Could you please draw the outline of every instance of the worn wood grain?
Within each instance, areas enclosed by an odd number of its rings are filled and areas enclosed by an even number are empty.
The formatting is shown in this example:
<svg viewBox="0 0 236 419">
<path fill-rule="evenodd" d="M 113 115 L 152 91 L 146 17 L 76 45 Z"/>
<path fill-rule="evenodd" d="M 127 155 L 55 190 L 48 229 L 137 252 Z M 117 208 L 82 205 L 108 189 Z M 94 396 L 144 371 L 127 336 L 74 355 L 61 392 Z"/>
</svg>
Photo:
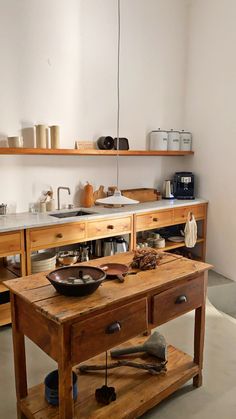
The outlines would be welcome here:
<svg viewBox="0 0 236 419">
<path fill-rule="evenodd" d="M 82 322 L 74 323 L 72 326 L 71 338 L 72 342 L 72 362 L 73 364 L 81 362 L 97 354 L 105 351 L 127 340 L 140 334 L 146 330 L 148 326 L 147 305 L 147 299 L 141 299 L 129 304 L 123 305 L 121 307 L 97 316 L 94 316 L 92 322 L 90 318 Z M 109 325 L 119 322 L 120 330 L 112 334 L 108 333 Z"/>
<path fill-rule="evenodd" d="M 102 238 L 105 237 L 113 236 L 119 234 L 130 233 L 132 228 L 132 216 L 126 216 L 128 217 L 111 218 L 107 218 L 103 220 L 89 221 L 88 220 L 87 227 L 87 235 L 88 239 Z"/>
<path fill-rule="evenodd" d="M 157 404 L 187 381 L 198 373 L 198 366 L 194 364 L 190 356 L 178 350 L 171 346 L 168 347 L 168 358 L 167 373 L 159 376 L 151 376 L 150 374 L 134 369 L 122 367 L 116 370 L 109 372 L 108 385 L 116 387 L 117 400 L 109 405 L 105 406 L 98 405 L 94 397 L 95 389 L 102 386 L 104 382 L 104 372 L 95 372 L 87 374 L 79 375 L 79 396 L 77 402 L 75 403 L 74 418 L 79 419 L 95 418 L 106 419 L 110 417 L 115 419 L 136 418 Z M 22 408 L 32 412 L 34 418 L 39 419 L 51 419 L 58 418 L 58 408 L 54 408 L 48 405 L 44 399 L 44 390 L 43 385 L 39 385 L 29 391 L 29 396 L 21 402 Z M 91 359 L 89 363 L 104 363 L 104 353 L 96 357 Z M 126 343 L 129 345 L 142 343 L 146 338 L 138 338 Z M 154 358 L 146 357 L 144 361 L 149 362 Z M 132 359 L 138 362 L 141 359 L 137 356 Z"/>
<path fill-rule="evenodd" d="M 153 327 L 160 325 L 168 321 L 186 313 L 202 305 L 204 301 L 204 281 L 202 276 L 196 278 L 186 282 L 184 285 L 180 285 L 175 287 L 171 289 L 158 294 L 153 297 L 153 314 L 152 319 Z M 178 303 L 177 300 L 181 296 L 187 299 L 181 303 Z"/>
<path fill-rule="evenodd" d="M 162 263 L 156 270 L 146 271 L 140 272 L 136 275 L 126 277 L 125 282 L 121 284 L 115 281 L 104 281 L 93 295 L 82 297 L 67 297 L 60 295 L 54 293 L 54 289 L 50 286 L 31 289 L 22 290 L 21 284 L 11 281 L 5 283 L 11 290 L 21 295 L 25 300 L 34 304 L 35 309 L 39 311 L 47 317 L 52 319 L 57 322 L 64 322 L 79 316 L 91 315 L 91 314 L 108 307 L 112 304 L 124 303 L 128 300 L 135 297 L 145 297 L 156 292 L 160 292 L 179 284 L 187 278 L 198 276 L 198 275 L 211 267 L 209 265 L 183 258 L 178 258 L 167 262 L 168 255 L 165 256 L 166 263 Z M 103 258 L 99 259 L 99 263 L 105 263 L 119 260 L 127 262 L 132 260 L 132 252 L 124 256 Z M 33 277 L 30 276 L 26 282 L 26 288 Z M 98 265 L 98 261 L 94 260 L 90 265 Z M 45 281 L 45 276 L 42 280 Z"/>
</svg>

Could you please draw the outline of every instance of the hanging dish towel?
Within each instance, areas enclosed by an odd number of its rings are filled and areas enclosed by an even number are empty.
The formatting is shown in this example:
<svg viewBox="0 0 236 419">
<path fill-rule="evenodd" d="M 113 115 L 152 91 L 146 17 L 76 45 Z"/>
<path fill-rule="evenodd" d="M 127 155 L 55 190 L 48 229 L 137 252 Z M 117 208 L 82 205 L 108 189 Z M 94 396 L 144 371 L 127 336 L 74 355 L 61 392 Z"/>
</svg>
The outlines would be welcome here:
<svg viewBox="0 0 236 419">
<path fill-rule="evenodd" d="M 187 220 L 184 231 L 185 235 L 185 243 L 186 247 L 191 248 L 192 248 L 195 246 L 197 239 L 197 224 L 195 220 L 195 218 L 193 214 L 189 212 L 188 215 Z"/>
</svg>

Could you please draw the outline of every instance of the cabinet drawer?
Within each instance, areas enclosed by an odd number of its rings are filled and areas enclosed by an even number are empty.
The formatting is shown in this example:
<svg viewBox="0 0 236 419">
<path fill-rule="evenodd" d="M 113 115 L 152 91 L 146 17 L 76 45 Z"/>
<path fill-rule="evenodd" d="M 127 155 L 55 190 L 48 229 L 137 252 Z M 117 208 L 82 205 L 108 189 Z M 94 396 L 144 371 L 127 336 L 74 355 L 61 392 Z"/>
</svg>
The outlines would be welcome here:
<svg viewBox="0 0 236 419">
<path fill-rule="evenodd" d="M 72 361 L 73 363 L 81 362 L 99 353 L 101 353 L 143 332 L 147 329 L 147 300 L 144 298 L 100 315 L 95 316 L 91 322 L 91 318 L 77 323 L 72 326 L 71 338 L 72 346 Z M 119 325 L 119 330 L 115 329 L 114 333 L 109 333 L 109 328 L 109 327 Z"/>
<path fill-rule="evenodd" d="M 206 206 L 204 205 L 198 205 L 196 206 L 191 206 L 176 208 L 174 208 L 174 221 L 177 222 L 186 222 L 189 211 L 190 213 L 191 211 L 196 219 L 201 219 L 205 218 L 205 212 Z"/>
<path fill-rule="evenodd" d="M 19 231 L 17 232 L 0 234 L 0 254 L 4 255 L 11 254 L 11 252 L 16 253 L 18 250 L 20 253 L 21 249 L 21 232 Z"/>
<path fill-rule="evenodd" d="M 173 220 L 173 210 L 167 210 L 165 211 L 158 211 L 144 214 L 140 215 L 137 215 L 136 220 L 136 230 L 139 231 L 156 228 L 167 225 L 172 224 Z"/>
<path fill-rule="evenodd" d="M 204 282 L 203 277 L 190 280 L 185 284 L 163 292 L 153 297 L 152 306 L 152 323 L 157 326 L 177 317 L 200 306 L 204 301 Z"/>
<path fill-rule="evenodd" d="M 92 239 L 97 237 L 101 237 L 112 236 L 119 234 L 123 234 L 131 232 L 132 224 L 132 218 L 130 217 L 121 217 L 123 218 L 119 218 L 113 219 L 114 218 L 98 221 L 100 220 L 88 222 L 88 226 L 87 230 L 88 234 L 88 239 Z"/>
<path fill-rule="evenodd" d="M 81 240 L 85 239 L 86 236 L 85 223 L 75 223 L 68 225 L 61 225 L 45 228 L 35 229 L 29 230 L 30 246 L 31 249 L 37 249 L 54 247 L 59 246 L 65 244 L 75 243 Z"/>
</svg>

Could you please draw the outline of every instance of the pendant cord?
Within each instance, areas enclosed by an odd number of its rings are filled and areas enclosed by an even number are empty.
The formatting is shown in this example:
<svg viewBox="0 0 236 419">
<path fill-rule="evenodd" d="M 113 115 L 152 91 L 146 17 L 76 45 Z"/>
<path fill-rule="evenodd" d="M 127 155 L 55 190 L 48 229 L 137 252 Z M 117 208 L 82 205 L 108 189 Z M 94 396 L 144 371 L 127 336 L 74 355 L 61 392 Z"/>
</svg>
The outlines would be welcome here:
<svg viewBox="0 0 236 419">
<path fill-rule="evenodd" d="M 117 53 L 117 153 L 116 157 L 117 175 L 117 188 L 119 191 L 119 138 L 120 118 L 120 0 L 117 0 L 117 4 L 118 10 L 117 9 L 118 15 L 118 20 L 117 24 L 118 28 L 118 36 L 117 40 L 118 44 L 117 43 L 118 48 Z"/>
</svg>

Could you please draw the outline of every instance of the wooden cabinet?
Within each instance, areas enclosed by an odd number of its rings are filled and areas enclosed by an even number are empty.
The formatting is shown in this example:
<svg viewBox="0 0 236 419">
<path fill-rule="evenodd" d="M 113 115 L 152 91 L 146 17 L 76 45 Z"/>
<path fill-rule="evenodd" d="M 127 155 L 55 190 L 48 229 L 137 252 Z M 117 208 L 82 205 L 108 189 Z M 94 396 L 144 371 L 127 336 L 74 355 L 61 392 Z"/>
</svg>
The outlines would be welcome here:
<svg viewBox="0 0 236 419">
<path fill-rule="evenodd" d="M 68 223 L 54 226 L 36 228 L 26 229 L 26 236 L 27 258 L 27 274 L 31 274 L 31 252 L 36 250 L 53 248 L 65 245 L 74 244 L 90 240 L 94 240 L 101 238 L 110 237 L 123 234 L 130 234 L 130 248 L 133 248 L 133 215 L 128 216 L 111 217 L 90 221 Z"/>
<path fill-rule="evenodd" d="M 185 223 L 187 220 L 188 213 L 192 213 L 194 216 L 196 220 L 204 219 L 206 216 L 206 205 L 204 204 L 205 205 L 187 206 L 178 208 L 174 208 L 174 222 L 177 223 Z"/>
<path fill-rule="evenodd" d="M 180 285 L 168 290 L 161 293 L 153 297 L 152 312 L 152 320 L 153 326 L 157 326 L 188 312 L 202 305 L 204 296 L 204 291 L 203 282 L 201 278 L 194 278 L 196 279 L 188 280 L 184 285 Z"/>
<path fill-rule="evenodd" d="M 144 271 L 138 273 L 139 278 L 127 277 L 124 285 L 113 281 L 105 281 L 95 293 L 79 299 L 53 295 L 51 285 L 45 286 L 45 276 L 36 274 L 23 279 L 23 286 L 19 283 L 7 283 L 11 291 L 13 306 L 13 337 L 18 417 L 67 419 L 78 418 L 120 418 L 125 419 L 138 418 L 192 378 L 194 387 L 199 387 L 202 382 L 205 312 L 205 295 L 207 279 L 207 271 L 211 266 L 201 262 L 194 262 L 180 257 L 176 258 L 169 254 L 165 254 L 158 268 L 151 272 Z M 108 383 L 115 387 L 118 396 L 116 401 L 104 406 L 98 404 L 95 400 L 95 390 L 104 384 L 104 370 L 89 374 L 79 374 L 78 379 L 79 398 L 73 403 L 72 399 L 72 368 L 79 362 L 95 355 L 87 364 L 100 365 L 105 363 L 104 351 L 143 331 L 147 324 L 147 311 L 151 312 L 154 303 L 156 323 L 159 324 L 185 312 L 182 308 L 175 312 L 175 299 L 184 292 L 189 298 L 188 310 L 195 309 L 194 346 L 194 358 L 169 344 L 167 371 L 159 375 L 152 375 L 139 369 L 124 366 L 110 370 Z M 59 407 L 52 407 L 45 400 L 45 389 L 43 383 L 28 389 L 27 379 L 25 345 L 25 335 L 38 345 L 41 349 L 58 362 L 59 376 Z M 118 262 L 129 264 L 133 257 L 132 252 L 103 259 L 101 263 Z M 123 344 L 127 347 L 143 344 L 147 337 L 139 336 Z M 130 359 L 136 362 L 154 363 L 153 357 L 136 355 Z M 122 328 L 111 334 L 106 332 L 115 322 L 120 322 Z M 150 330 L 155 325 L 149 319 Z M 108 353 L 108 362 L 114 362 Z M 91 262 L 94 267 L 97 261 Z"/>
<path fill-rule="evenodd" d="M 55 247 L 69 244 L 85 240 L 86 238 L 86 224 L 81 222 L 77 223 L 74 223 L 54 226 L 31 229 L 27 230 L 27 248 L 33 250 L 37 250 L 45 248 Z"/>
<path fill-rule="evenodd" d="M 131 232 L 132 228 L 132 215 L 127 217 L 111 218 L 107 218 L 103 220 L 99 220 L 88 222 L 87 229 L 87 237 L 89 240 L 97 238 L 101 238 L 105 237 L 114 236 L 121 234 L 126 234 Z"/>
<path fill-rule="evenodd" d="M 0 233 L 0 327 L 11 323 L 11 312 L 9 298 L 9 292 L 3 283 L 3 281 L 16 278 L 16 277 L 21 275 L 25 275 L 26 272 L 25 267 L 25 249 L 24 234 L 24 230 L 19 231 L 15 231 L 11 232 Z M 13 267 L 8 265 L 6 258 L 8 256 L 13 256 L 18 254 L 20 255 L 20 267 L 19 271 L 14 270 Z"/>
<path fill-rule="evenodd" d="M 147 299 L 142 299 L 107 312 L 93 317 L 93 322 L 89 319 L 77 323 L 72 326 L 72 333 L 71 337 L 72 347 L 72 363 L 79 363 L 97 354 L 98 352 L 101 353 L 109 349 L 130 339 L 147 330 L 148 325 L 147 312 Z"/>
<path fill-rule="evenodd" d="M 172 208 L 174 209 L 161 210 L 134 215 L 134 248 L 136 248 L 136 241 L 137 243 L 136 233 L 148 230 L 158 230 L 159 228 L 173 226 L 179 224 L 185 224 L 187 220 L 188 213 L 192 213 L 197 221 L 201 221 L 201 225 L 199 229 L 199 233 L 197 243 L 199 246 L 199 256 L 201 260 L 205 260 L 206 246 L 206 236 L 207 214 L 207 203 L 202 203 L 204 204 L 188 205 L 177 207 Z M 165 248 L 159 250 L 165 251 L 169 251 L 178 248 L 184 247 L 185 245 L 184 241 L 180 242 L 173 242 L 166 240 Z"/>
<path fill-rule="evenodd" d="M 17 231 L 17 232 L 4 233 L 0 234 L 0 257 L 1 255 L 5 256 L 20 253 L 23 246 L 23 239 L 24 239 L 21 231 Z"/>
<path fill-rule="evenodd" d="M 170 225 L 173 223 L 173 210 L 159 210 L 161 211 L 150 212 L 143 214 L 137 215 L 136 218 L 136 231 L 141 231 L 146 230 L 153 229 L 165 226 Z"/>
</svg>

